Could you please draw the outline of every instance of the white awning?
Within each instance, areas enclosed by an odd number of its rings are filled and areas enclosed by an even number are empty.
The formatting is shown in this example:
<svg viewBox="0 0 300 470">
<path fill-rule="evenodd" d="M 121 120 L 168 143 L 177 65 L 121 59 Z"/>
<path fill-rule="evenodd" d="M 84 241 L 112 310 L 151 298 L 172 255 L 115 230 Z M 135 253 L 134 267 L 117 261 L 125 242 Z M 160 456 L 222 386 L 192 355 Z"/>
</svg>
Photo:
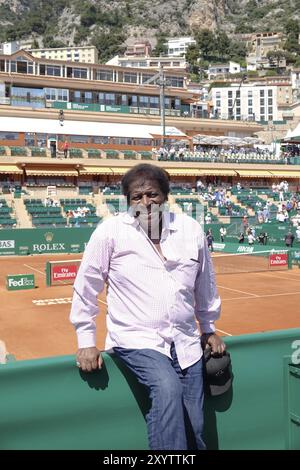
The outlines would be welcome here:
<svg viewBox="0 0 300 470">
<path fill-rule="evenodd" d="M 13 132 L 42 133 L 58 135 L 102 136 L 115 137 L 127 137 L 148 139 L 152 139 L 152 135 L 162 135 L 162 126 L 157 126 L 130 124 L 109 123 L 86 121 L 73 121 L 65 118 L 63 125 L 60 124 L 58 119 L 43 119 L 29 118 L 7 117 L 0 117 L 0 132 Z M 175 127 L 166 126 L 165 133 L 166 136 L 180 136 L 184 138 L 185 134 Z"/>
</svg>

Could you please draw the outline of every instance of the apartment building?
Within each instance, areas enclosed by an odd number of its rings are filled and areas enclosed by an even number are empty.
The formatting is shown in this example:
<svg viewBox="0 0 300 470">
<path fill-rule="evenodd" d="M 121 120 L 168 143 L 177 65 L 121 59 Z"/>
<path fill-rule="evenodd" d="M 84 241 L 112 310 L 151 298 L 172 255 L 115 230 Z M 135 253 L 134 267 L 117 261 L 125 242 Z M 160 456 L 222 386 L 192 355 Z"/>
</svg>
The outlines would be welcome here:
<svg viewBox="0 0 300 470">
<path fill-rule="evenodd" d="M 164 44 L 167 46 L 168 52 L 168 56 L 184 56 L 186 53 L 190 45 L 196 45 L 196 41 L 191 37 L 180 37 L 178 38 L 169 38 L 167 42 Z"/>
<path fill-rule="evenodd" d="M 68 61 L 72 62 L 91 63 L 93 64 L 98 63 L 98 52 L 96 46 L 77 46 L 79 47 L 55 48 L 31 49 L 27 50 L 35 57 L 43 59 L 54 60 Z"/>
<path fill-rule="evenodd" d="M 125 56 L 121 57 L 117 55 L 107 62 L 106 61 L 106 65 L 116 65 L 122 67 L 126 67 L 158 69 L 162 66 L 165 69 L 176 69 L 187 70 L 187 63 L 184 57 L 178 57 L 180 56 L 172 57 L 166 57 L 162 56 L 158 57 L 136 56 Z"/>
<path fill-rule="evenodd" d="M 211 98 L 215 116 L 224 119 L 229 119 L 255 121 L 274 121 L 278 120 L 278 106 L 279 86 L 244 84 L 233 83 L 229 86 L 219 87 L 213 87 L 211 90 Z"/>
</svg>

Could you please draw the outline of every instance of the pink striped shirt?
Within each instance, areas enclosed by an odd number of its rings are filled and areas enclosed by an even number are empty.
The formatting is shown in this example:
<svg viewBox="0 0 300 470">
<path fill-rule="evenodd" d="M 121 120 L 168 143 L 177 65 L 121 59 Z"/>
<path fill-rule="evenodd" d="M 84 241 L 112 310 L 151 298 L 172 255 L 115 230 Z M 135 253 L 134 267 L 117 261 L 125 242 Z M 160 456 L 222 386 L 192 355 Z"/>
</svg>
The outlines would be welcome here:
<svg viewBox="0 0 300 470">
<path fill-rule="evenodd" d="M 156 350 L 170 357 L 170 345 L 174 341 L 180 366 L 183 369 L 198 361 L 202 356 L 196 319 L 198 320 L 202 332 L 215 332 L 214 322 L 220 315 L 221 302 L 217 292 L 211 258 L 201 226 L 188 215 L 165 212 L 163 216 L 163 226 L 160 245 L 165 261 L 161 256 L 139 225 L 139 221 L 127 213 L 118 215 L 105 221 L 95 229 L 87 246 L 74 285 L 74 291 L 70 319 L 76 329 L 79 348 L 96 346 L 95 319 L 99 311 L 97 297 L 107 283 L 107 300 L 108 304 L 106 350 L 118 347 L 138 349 L 147 348 Z"/>
</svg>

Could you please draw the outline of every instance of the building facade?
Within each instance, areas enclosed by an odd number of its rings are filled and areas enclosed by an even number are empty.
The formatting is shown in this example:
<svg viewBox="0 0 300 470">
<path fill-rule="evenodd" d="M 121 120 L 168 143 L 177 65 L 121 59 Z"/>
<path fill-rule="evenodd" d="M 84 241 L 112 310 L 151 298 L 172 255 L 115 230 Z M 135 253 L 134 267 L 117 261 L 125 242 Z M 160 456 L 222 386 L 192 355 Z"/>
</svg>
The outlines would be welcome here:
<svg viewBox="0 0 300 470">
<path fill-rule="evenodd" d="M 184 56 L 186 53 L 190 45 L 196 45 L 196 41 L 191 37 L 181 37 L 177 38 L 171 38 L 164 44 L 167 46 L 168 50 L 168 56 Z"/>
<path fill-rule="evenodd" d="M 98 52 L 96 46 L 80 46 L 76 47 L 49 48 L 37 49 L 27 49 L 33 57 L 41 58 L 42 59 L 57 60 L 74 62 L 89 63 L 95 64 L 98 63 Z"/>
<path fill-rule="evenodd" d="M 187 70 L 187 63 L 184 57 L 166 57 L 162 56 L 158 57 L 138 56 L 125 56 L 121 57 L 117 55 L 107 62 L 106 61 L 106 65 L 116 65 L 122 67 L 144 68 L 157 69 L 161 66 L 165 69 L 176 69 Z"/>
</svg>

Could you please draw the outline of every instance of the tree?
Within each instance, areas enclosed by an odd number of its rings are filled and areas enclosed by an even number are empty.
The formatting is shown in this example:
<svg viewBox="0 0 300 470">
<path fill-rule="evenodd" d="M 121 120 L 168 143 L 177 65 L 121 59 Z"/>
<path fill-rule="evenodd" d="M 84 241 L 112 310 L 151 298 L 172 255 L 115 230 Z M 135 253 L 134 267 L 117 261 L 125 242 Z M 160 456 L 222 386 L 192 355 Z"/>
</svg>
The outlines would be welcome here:
<svg viewBox="0 0 300 470">
<path fill-rule="evenodd" d="M 267 52 L 266 56 L 268 60 L 270 65 L 273 65 L 275 62 L 276 67 L 279 67 L 280 61 L 285 58 L 286 58 L 286 55 L 284 51 L 280 50 L 271 50 Z"/>
<path fill-rule="evenodd" d="M 215 39 L 214 35 L 210 30 L 206 29 L 203 29 L 196 33 L 195 38 L 201 54 L 204 59 L 208 58 L 214 55 L 215 49 Z"/>
<path fill-rule="evenodd" d="M 295 36 L 300 32 L 299 21 L 293 19 L 289 19 L 285 24 L 285 31 L 287 35 L 289 35 L 291 34 Z"/>
<path fill-rule="evenodd" d="M 190 73 L 197 74 L 199 70 L 199 64 L 198 66 L 199 56 L 199 50 L 197 46 L 193 44 L 188 47 L 186 54 L 186 60 L 189 65 L 189 69 Z"/>
<path fill-rule="evenodd" d="M 152 55 L 157 57 L 161 55 L 167 54 L 168 50 L 167 49 L 166 43 L 167 39 L 165 34 L 160 33 L 156 36 L 157 38 L 157 42 L 155 47 L 152 52 Z"/>
</svg>

